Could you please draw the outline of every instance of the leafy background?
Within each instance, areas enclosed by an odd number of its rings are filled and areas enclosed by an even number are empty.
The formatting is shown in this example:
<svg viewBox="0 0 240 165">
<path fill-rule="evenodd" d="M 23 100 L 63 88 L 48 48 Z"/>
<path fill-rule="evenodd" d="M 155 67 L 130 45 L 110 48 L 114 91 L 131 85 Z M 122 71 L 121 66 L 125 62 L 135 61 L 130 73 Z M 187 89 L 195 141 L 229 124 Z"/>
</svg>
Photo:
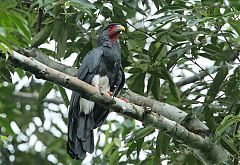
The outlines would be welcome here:
<svg viewBox="0 0 240 165">
<path fill-rule="evenodd" d="M 127 30 L 120 38 L 122 49 L 122 62 L 128 77 L 127 82 L 128 88 L 140 94 L 175 106 L 204 121 L 211 130 L 210 138 L 216 143 L 221 143 L 225 149 L 231 153 L 231 164 L 238 164 L 239 160 L 240 136 L 239 122 L 240 103 L 239 78 L 240 74 L 239 61 L 240 24 L 239 20 L 240 2 L 233 0 L 144 0 L 97 1 L 77 0 L 25 0 L 21 1 L 13 0 L 1 0 L 0 11 L 0 50 L 6 54 L 16 48 L 25 49 L 38 48 L 44 53 L 55 60 L 77 68 L 80 62 L 89 50 L 96 46 L 96 38 L 100 26 L 113 22 L 121 23 Z M 33 75 L 18 68 L 14 68 L 7 64 L 5 60 L 0 60 L 0 164 L 79 164 L 79 161 L 71 160 L 66 151 L 67 114 L 68 98 L 68 91 L 61 87 L 35 78 Z M 112 113 L 104 124 L 96 133 L 96 146 L 95 153 L 82 163 L 103 164 L 127 164 L 159 164 L 163 162 L 171 164 L 203 164 L 193 152 L 178 142 L 159 131 L 144 126 L 133 120 Z M 195 76 L 195 81 L 190 81 L 189 76 Z M 181 80 L 187 80 L 184 84 Z"/>
</svg>

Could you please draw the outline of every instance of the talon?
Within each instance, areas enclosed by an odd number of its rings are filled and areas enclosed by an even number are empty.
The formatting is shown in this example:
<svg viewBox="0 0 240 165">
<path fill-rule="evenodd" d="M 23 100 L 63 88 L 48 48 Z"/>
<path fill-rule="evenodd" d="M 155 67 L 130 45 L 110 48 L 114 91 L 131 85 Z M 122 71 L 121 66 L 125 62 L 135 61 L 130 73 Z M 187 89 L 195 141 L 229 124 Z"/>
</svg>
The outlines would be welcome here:
<svg viewBox="0 0 240 165">
<path fill-rule="evenodd" d="M 122 98 L 119 98 L 127 103 L 129 102 L 128 99 L 120 97 Z"/>
<path fill-rule="evenodd" d="M 111 96 L 113 96 L 113 92 L 108 91 L 107 93 Z"/>
</svg>

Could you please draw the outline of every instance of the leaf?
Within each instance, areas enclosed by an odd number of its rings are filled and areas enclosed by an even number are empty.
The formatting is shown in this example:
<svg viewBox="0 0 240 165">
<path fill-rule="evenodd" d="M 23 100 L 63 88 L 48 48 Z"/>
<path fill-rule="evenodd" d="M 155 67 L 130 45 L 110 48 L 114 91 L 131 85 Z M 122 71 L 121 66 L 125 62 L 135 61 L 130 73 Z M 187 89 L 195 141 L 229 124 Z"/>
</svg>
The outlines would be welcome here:
<svg viewBox="0 0 240 165">
<path fill-rule="evenodd" d="M 202 112 L 203 110 L 204 118 L 205 122 L 206 120 L 206 125 L 212 130 L 214 130 L 215 126 L 215 120 L 213 114 L 213 110 L 210 108 L 209 107 L 207 104 L 205 107 L 204 105 Z"/>
<path fill-rule="evenodd" d="M 221 139 L 220 144 L 228 151 L 233 155 L 238 154 L 238 151 L 236 143 L 235 144 L 234 139 L 230 138 L 228 138 L 225 136 L 221 137 Z"/>
<path fill-rule="evenodd" d="M 4 66 L 3 66 L 1 67 L 0 68 L 0 76 L 3 78 L 8 82 L 12 83 L 12 78 L 9 70 Z"/>
<path fill-rule="evenodd" d="M 207 93 L 207 98 L 206 96 L 205 101 L 209 103 L 210 102 L 215 98 L 220 89 L 222 84 L 228 73 L 228 68 L 225 64 L 224 66 L 222 66 L 220 70 L 219 70 L 217 74 L 213 80 L 213 82 L 210 88 Z"/>
<path fill-rule="evenodd" d="M 64 88 L 58 85 L 57 88 L 58 86 L 58 90 L 60 93 L 64 102 L 65 106 L 68 107 L 70 103 L 66 92 Z"/>
<path fill-rule="evenodd" d="M 144 127 L 146 128 L 142 128 L 137 131 L 134 136 L 133 140 L 137 140 L 143 138 L 148 135 L 151 134 L 155 131 L 155 129 L 151 127 Z"/>
<path fill-rule="evenodd" d="M 142 146 L 144 142 L 144 137 L 141 138 L 136 141 L 137 147 L 137 154 L 139 157 L 139 154 L 142 148 Z"/>
<path fill-rule="evenodd" d="M 39 92 L 38 102 L 42 102 L 46 97 L 48 94 L 52 89 L 54 85 L 54 84 L 48 81 L 46 81 L 42 87 L 40 93 Z"/>
<path fill-rule="evenodd" d="M 145 34 L 142 32 L 138 31 L 134 31 L 134 32 L 128 34 L 128 40 L 132 39 L 133 40 L 137 40 L 142 41 L 146 39 L 147 38 L 146 34 Z"/>
<path fill-rule="evenodd" d="M 49 24 L 45 26 L 42 30 L 33 37 L 31 43 L 31 47 L 37 47 L 42 44 L 42 43 L 48 39 L 52 31 L 53 27 L 53 23 L 49 23 Z"/>
<path fill-rule="evenodd" d="M 142 95 L 144 94 L 144 86 L 145 88 L 144 84 L 145 76 L 146 73 L 137 73 L 139 74 L 135 74 L 131 76 L 128 80 L 129 84 L 128 84 L 130 89 L 135 92 Z"/>
<path fill-rule="evenodd" d="M 121 154 L 117 148 L 111 155 L 110 157 L 110 161 L 109 164 L 112 165 L 118 164 L 119 159 L 120 159 L 123 154 L 122 152 Z"/>
<path fill-rule="evenodd" d="M 92 48 L 92 44 L 90 40 L 89 42 L 84 45 L 80 53 L 76 59 L 73 65 L 74 66 L 78 67 L 79 65 L 80 58 L 83 59 L 86 55 Z"/>
<path fill-rule="evenodd" d="M 0 11 L 3 10 L 11 8 L 14 8 L 17 4 L 16 0 L 1 0 L 0 3 L 1 3 L 0 7 Z"/>
<path fill-rule="evenodd" d="M 154 78 L 152 88 L 151 90 L 153 95 L 156 100 L 160 100 L 160 95 L 161 91 L 160 90 L 160 82 L 159 78 L 155 77 Z"/>
<path fill-rule="evenodd" d="M 75 7 L 79 9 L 80 11 L 84 11 L 85 12 L 89 15 L 91 15 L 90 9 L 96 9 L 94 5 L 88 1 L 86 0 L 70 0 L 69 3 L 70 5 Z"/>
<path fill-rule="evenodd" d="M 57 51 L 58 59 L 59 59 L 64 56 L 66 48 L 67 41 L 68 35 L 68 31 L 66 27 L 65 23 L 61 25 L 61 29 L 59 34 L 57 42 L 58 42 L 57 47 Z"/>
<path fill-rule="evenodd" d="M 29 29 L 27 25 L 27 21 L 20 15 L 17 13 L 11 13 L 13 14 L 8 14 L 9 18 L 13 21 L 17 28 L 20 33 L 21 34 L 25 37 L 28 43 L 30 42 L 31 34 Z"/>
<path fill-rule="evenodd" d="M 117 147 L 121 147 L 121 140 L 120 142 L 119 138 L 116 137 L 113 139 L 115 144 Z"/>
<path fill-rule="evenodd" d="M 240 120 L 240 115 L 234 116 L 232 114 L 230 115 L 225 116 L 223 120 L 222 120 L 220 124 L 217 128 L 215 132 L 215 137 L 217 141 L 220 137 L 226 130 L 228 128 L 236 122 L 239 122 Z"/>
<path fill-rule="evenodd" d="M 0 139 L 3 144 L 6 145 L 7 145 L 8 139 L 8 137 L 1 135 L 0 134 Z"/>
<path fill-rule="evenodd" d="M 150 23 L 152 24 L 150 25 L 154 26 L 158 24 L 164 23 L 166 21 L 170 21 L 171 19 L 171 21 L 175 19 L 176 16 L 174 15 L 166 15 L 161 17 L 157 19 L 156 19 Z"/>
<path fill-rule="evenodd" d="M 166 81 L 168 81 L 170 90 L 173 96 L 177 101 L 178 103 L 180 99 L 180 94 L 178 89 L 175 83 L 173 82 L 172 77 L 167 69 L 163 64 L 160 69 L 160 72 Z"/>
<path fill-rule="evenodd" d="M 104 148 L 102 153 L 104 156 L 111 150 L 114 145 L 114 144 L 113 140 L 111 143 L 107 144 Z"/>
<path fill-rule="evenodd" d="M 131 154 L 132 153 L 134 152 L 137 146 L 138 145 L 134 142 L 132 142 L 127 151 L 127 156 L 128 158 Z"/>
<path fill-rule="evenodd" d="M 237 22 L 230 22 L 230 24 L 232 27 L 238 34 L 240 37 L 240 23 L 236 21 Z"/>
</svg>

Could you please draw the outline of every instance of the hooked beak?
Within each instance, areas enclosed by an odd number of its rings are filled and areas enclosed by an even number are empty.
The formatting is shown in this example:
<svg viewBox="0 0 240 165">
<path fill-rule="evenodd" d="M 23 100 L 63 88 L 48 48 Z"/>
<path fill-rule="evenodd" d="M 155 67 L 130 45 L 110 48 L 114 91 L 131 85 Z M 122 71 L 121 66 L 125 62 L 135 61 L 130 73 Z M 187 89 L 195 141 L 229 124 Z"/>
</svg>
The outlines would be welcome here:
<svg viewBox="0 0 240 165">
<path fill-rule="evenodd" d="M 117 27 L 117 31 L 125 31 L 125 27 L 121 25 L 118 25 Z"/>
</svg>

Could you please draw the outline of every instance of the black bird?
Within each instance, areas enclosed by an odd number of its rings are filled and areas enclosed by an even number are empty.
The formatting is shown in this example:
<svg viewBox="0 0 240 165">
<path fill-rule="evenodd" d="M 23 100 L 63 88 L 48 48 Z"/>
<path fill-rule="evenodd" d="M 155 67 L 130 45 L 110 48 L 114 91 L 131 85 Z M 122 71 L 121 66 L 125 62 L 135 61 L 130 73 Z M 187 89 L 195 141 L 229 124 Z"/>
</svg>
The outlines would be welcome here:
<svg viewBox="0 0 240 165">
<path fill-rule="evenodd" d="M 78 79 L 82 80 L 98 88 L 103 91 L 112 92 L 114 98 L 123 87 L 125 81 L 125 77 L 121 63 L 121 51 L 120 44 L 118 38 L 119 32 L 126 30 L 122 25 L 114 23 L 109 25 L 103 29 L 98 38 L 97 43 L 97 47 L 92 50 L 85 56 L 79 69 L 77 75 Z M 105 120 L 109 112 L 109 110 L 93 102 L 88 100 L 81 97 L 81 94 L 73 91 L 72 93 L 69 110 L 68 134 L 67 151 L 70 156 L 74 159 L 84 159 L 86 156 L 86 152 L 93 153 L 94 149 L 94 141 L 93 130 L 101 125 Z"/>
</svg>

